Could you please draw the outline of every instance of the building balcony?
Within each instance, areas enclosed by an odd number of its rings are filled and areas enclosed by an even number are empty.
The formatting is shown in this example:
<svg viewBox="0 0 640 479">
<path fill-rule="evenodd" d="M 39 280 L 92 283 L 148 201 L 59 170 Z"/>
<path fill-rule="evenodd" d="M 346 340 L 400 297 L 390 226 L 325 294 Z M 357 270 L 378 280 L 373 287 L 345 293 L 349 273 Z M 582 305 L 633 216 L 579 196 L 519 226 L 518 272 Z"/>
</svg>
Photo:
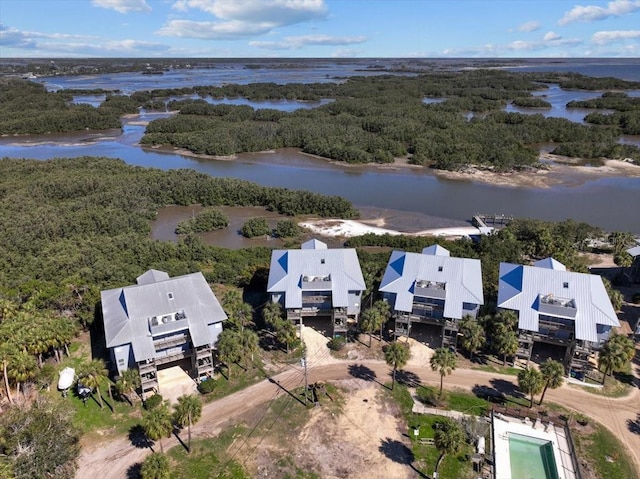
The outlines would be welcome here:
<svg viewBox="0 0 640 479">
<path fill-rule="evenodd" d="M 415 282 L 414 291 L 415 296 L 438 299 L 446 299 L 446 283 L 435 282 L 434 281 L 419 280 Z"/>
<path fill-rule="evenodd" d="M 538 299 L 539 301 L 538 309 L 542 314 L 567 318 L 575 318 L 577 311 L 574 299 L 561 298 L 548 294 L 546 295 L 539 295 Z"/>
</svg>

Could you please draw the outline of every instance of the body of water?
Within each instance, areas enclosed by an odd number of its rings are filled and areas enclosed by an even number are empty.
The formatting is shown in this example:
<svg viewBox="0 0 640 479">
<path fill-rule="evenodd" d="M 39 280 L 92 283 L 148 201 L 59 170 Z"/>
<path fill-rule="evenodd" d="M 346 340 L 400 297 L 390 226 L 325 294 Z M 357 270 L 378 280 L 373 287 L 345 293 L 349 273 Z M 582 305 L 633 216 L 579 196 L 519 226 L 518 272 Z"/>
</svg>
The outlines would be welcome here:
<svg viewBox="0 0 640 479">
<path fill-rule="evenodd" d="M 574 186 L 556 186 L 545 189 L 502 187 L 468 181 L 455 181 L 438 178 L 428 170 L 411 168 L 381 169 L 375 166 L 341 166 L 288 149 L 270 153 L 241 154 L 233 161 L 202 159 L 180 155 L 171 150 L 143 149 L 137 145 L 146 128 L 138 123 L 167 115 L 143 113 L 139 118 L 124 123 L 122 131 L 22 137 L 0 139 L 0 157 L 47 159 L 57 157 L 102 156 L 121 159 L 130 164 L 163 169 L 190 168 L 217 177 L 235 177 L 265 185 L 307 190 L 328 195 L 340 195 L 362 208 L 375 208 L 461 221 L 468 221 L 474 213 L 499 213 L 548 220 L 574 219 L 612 230 L 629 231 L 640 235 L 640 179 L 619 177 L 598 179 L 581 183 L 569 182 Z M 190 77 L 195 71 L 178 71 L 160 75 L 125 74 L 57 78 L 45 81 L 58 82 L 58 88 L 107 88 L 128 91 L 144 88 L 172 88 L 212 83 L 204 80 L 209 74 L 216 82 L 245 83 L 270 80 L 259 79 L 261 74 L 268 75 L 274 81 L 286 78 L 286 82 L 326 80 L 337 77 L 339 73 L 353 73 L 353 66 L 336 65 L 319 68 L 311 76 L 307 70 L 266 70 L 262 72 L 251 69 L 206 70 L 196 79 Z M 566 92 L 554 87 L 543 93 L 552 104 L 561 105 L 572 99 L 598 97 L 600 92 Z M 287 110 L 315 105 L 301 105 L 297 102 L 260 102 L 267 107 Z M 246 104 L 255 105 L 245 100 L 236 100 Z"/>
</svg>

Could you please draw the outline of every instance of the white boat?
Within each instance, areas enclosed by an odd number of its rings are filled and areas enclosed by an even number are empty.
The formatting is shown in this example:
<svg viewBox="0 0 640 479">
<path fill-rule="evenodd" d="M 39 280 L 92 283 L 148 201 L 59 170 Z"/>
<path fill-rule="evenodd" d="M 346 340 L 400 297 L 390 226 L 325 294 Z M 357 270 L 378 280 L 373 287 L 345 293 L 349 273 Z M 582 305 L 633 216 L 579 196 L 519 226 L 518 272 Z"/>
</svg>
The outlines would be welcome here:
<svg viewBox="0 0 640 479">
<path fill-rule="evenodd" d="M 62 390 L 66 390 L 72 386 L 75 378 L 75 369 L 70 367 L 65 367 L 60 373 L 57 389 Z"/>
</svg>

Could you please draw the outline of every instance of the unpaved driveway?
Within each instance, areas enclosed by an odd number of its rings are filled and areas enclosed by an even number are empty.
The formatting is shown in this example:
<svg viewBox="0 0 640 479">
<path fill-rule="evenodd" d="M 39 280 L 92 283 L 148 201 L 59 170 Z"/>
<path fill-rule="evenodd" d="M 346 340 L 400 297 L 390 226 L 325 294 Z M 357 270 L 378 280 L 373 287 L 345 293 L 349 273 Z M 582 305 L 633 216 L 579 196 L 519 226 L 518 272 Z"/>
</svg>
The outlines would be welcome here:
<svg viewBox="0 0 640 479">
<path fill-rule="evenodd" d="M 632 432 L 630 425 L 636 420 L 640 411 L 640 373 L 637 358 L 633 365 L 637 385 L 629 395 L 623 398 L 609 398 L 598 396 L 574 387 L 566 386 L 547 392 L 545 400 L 555 402 L 586 415 L 608 428 L 626 447 L 636 466 L 640 471 L 640 435 Z M 303 383 L 303 370 L 299 367 L 289 367 L 286 371 L 243 390 L 208 404 L 204 406 L 201 420 L 192 429 L 193 437 L 208 437 L 218 434 L 223 428 L 237 420 L 244 413 L 272 399 L 283 392 L 279 384 L 288 389 L 294 388 Z M 76 478 L 124 478 L 129 467 L 143 460 L 151 451 L 147 448 L 138 448 L 132 445 L 128 438 L 124 437 L 83 448 Z M 353 379 L 348 366 L 361 365 L 373 373 L 373 381 L 384 383 L 390 380 L 390 369 L 384 362 L 375 360 L 353 361 L 338 361 L 317 349 L 315 354 L 308 355 L 315 360 L 309 363 L 309 382 Z M 452 375 L 445 378 L 445 387 L 451 388 L 456 387 L 470 391 L 479 386 L 494 389 L 516 387 L 516 377 L 473 370 L 455 370 Z M 428 367 L 413 363 L 406 367 L 406 371 L 416 374 L 423 384 L 439 385 L 439 376 Z M 178 441 L 173 438 L 164 440 L 165 448 L 176 445 Z M 406 465 L 406 478 L 416 477 L 415 473 Z M 376 477 L 375 470 L 369 477 Z"/>
</svg>

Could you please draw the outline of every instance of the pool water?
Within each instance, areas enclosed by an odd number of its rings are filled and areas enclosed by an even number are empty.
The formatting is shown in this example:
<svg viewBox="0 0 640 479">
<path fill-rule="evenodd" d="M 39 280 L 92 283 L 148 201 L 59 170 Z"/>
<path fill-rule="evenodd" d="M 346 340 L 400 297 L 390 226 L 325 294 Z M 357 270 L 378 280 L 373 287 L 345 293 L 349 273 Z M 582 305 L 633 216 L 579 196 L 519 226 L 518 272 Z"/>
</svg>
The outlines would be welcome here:
<svg viewBox="0 0 640 479">
<path fill-rule="evenodd" d="M 511 479 L 559 479 L 555 460 L 552 442 L 545 440 L 509 433 L 509 449 L 511 468 Z"/>
</svg>

